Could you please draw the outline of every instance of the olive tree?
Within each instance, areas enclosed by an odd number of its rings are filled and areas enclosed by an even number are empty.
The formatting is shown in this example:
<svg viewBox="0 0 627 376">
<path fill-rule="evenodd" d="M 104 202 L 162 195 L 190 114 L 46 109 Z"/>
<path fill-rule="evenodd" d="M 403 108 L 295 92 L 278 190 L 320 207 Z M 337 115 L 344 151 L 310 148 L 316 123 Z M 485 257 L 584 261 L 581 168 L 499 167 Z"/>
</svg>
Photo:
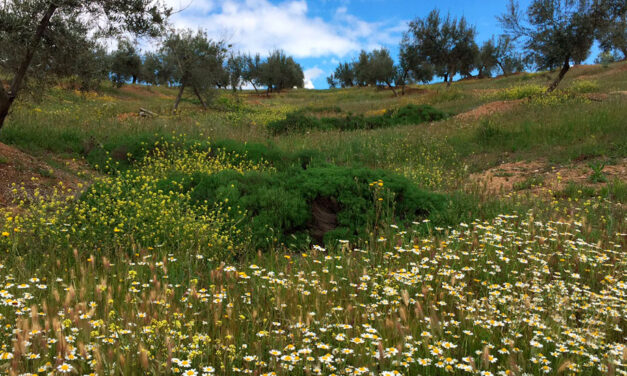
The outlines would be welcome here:
<svg viewBox="0 0 627 376">
<path fill-rule="evenodd" d="M 597 32 L 603 25 L 608 14 L 601 5 L 607 0 L 533 0 L 524 13 L 520 9 L 518 2 L 514 0 L 510 0 L 507 12 L 498 18 L 506 33 L 513 39 L 522 41 L 525 49 L 529 52 L 536 67 L 540 69 L 560 69 L 556 78 L 547 89 L 547 93 L 555 90 L 570 68 L 571 62 L 582 62 L 588 57 Z"/>
<path fill-rule="evenodd" d="M 256 92 L 258 92 L 257 86 L 261 86 L 261 68 L 262 60 L 260 54 L 256 53 L 254 57 L 249 54 L 243 55 L 242 80 L 251 84 Z"/>
<path fill-rule="evenodd" d="M 372 83 L 376 85 L 387 85 L 393 92 L 396 97 L 397 95 L 395 88 L 392 84 L 397 77 L 397 69 L 391 56 L 388 49 L 382 48 L 373 50 L 368 56 L 368 63 L 369 77 Z"/>
<path fill-rule="evenodd" d="M 210 40 L 204 31 L 181 30 L 183 31 L 173 31 L 166 37 L 162 49 L 164 65 L 167 69 L 171 70 L 173 79 L 179 85 L 179 91 L 174 104 L 174 111 L 177 110 L 185 89 L 190 88 L 198 99 L 203 107 L 207 108 L 207 99 L 212 95 L 214 87 L 223 85 L 225 70 L 224 66 L 227 50 L 224 42 Z"/>
<path fill-rule="evenodd" d="M 354 65 L 350 63 L 344 62 L 346 63 L 340 63 L 336 68 L 334 72 L 334 78 L 342 88 L 354 86 L 355 82 L 355 74 Z"/>
<path fill-rule="evenodd" d="M 449 85 L 455 74 L 460 73 L 469 75 L 476 60 L 478 48 L 475 42 L 476 31 L 464 18 L 454 19 L 449 16 L 442 18 L 438 10 L 434 9 L 426 18 L 417 18 L 409 23 L 409 29 L 406 35 L 405 45 L 415 56 L 415 60 L 424 66 L 430 66 L 438 76 L 442 77 Z"/>
<path fill-rule="evenodd" d="M 229 82 L 233 92 L 237 91 L 237 88 L 240 88 L 244 80 L 244 72 L 246 64 L 246 59 L 244 55 L 239 54 L 231 53 L 227 61 L 226 67 L 229 77 Z"/>
<path fill-rule="evenodd" d="M 493 38 L 483 43 L 478 53 L 476 67 L 479 77 L 490 77 L 494 71 L 500 70 L 504 76 L 524 70 L 525 65 L 523 59 L 516 49 L 515 45 L 510 37 L 506 35 L 501 35 L 497 39 Z"/>
<path fill-rule="evenodd" d="M 615 55 L 615 51 L 620 51 L 623 60 L 627 60 L 627 2 L 618 0 L 607 0 L 600 1 L 595 4 L 596 9 L 601 11 L 601 17 L 603 17 L 603 21 L 598 29 L 598 39 L 603 52 Z"/>
<path fill-rule="evenodd" d="M 136 84 L 141 74 L 142 66 L 142 60 L 133 43 L 132 43 L 127 39 L 120 39 L 118 42 L 118 48 L 110 55 L 111 63 L 111 79 L 116 87 L 120 87 L 126 82 L 130 81 L 134 84 Z"/>
<path fill-rule="evenodd" d="M 296 87 L 301 88 L 304 86 L 304 73 L 300 64 L 296 63 L 292 57 L 286 55 L 282 50 L 274 50 L 265 61 L 261 63 L 259 68 L 260 82 L 266 87 L 268 92 L 279 91 L 288 88 Z"/>
<path fill-rule="evenodd" d="M 405 32 L 402 38 L 399 51 L 399 62 L 397 70 L 396 84 L 401 86 L 401 94 L 405 95 L 405 88 L 408 83 L 415 82 L 421 82 L 426 83 L 432 80 L 434 73 L 434 67 L 429 63 L 420 55 L 418 50 L 412 43 L 410 33 Z"/>
<path fill-rule="evenodd" d="M 161 31 L 170 13 L 169 9 L 158 0 L 4 0 L 0 5 L 0 126 L 2 127 L 11 107 L 23 88 L 29 76 L 37 74 L 45 75 L 63 51 L 60 45 L 71 45 L 73 41 L 80 37 L 84 40 L 90 31 L 96 30 L 94 36 L 111 36 L 126 32 L 143 35 L 156 35 Z"/>
</svg>

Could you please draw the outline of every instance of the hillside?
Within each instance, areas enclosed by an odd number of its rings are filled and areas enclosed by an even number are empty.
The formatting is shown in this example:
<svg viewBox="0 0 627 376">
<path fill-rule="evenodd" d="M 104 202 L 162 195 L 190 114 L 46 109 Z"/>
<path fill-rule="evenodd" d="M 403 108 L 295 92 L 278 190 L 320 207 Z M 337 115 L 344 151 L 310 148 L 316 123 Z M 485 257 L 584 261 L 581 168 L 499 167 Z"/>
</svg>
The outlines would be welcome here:
<svg viewBox="0 0 627 376">
<path fill-rule="evenodd" d="M 523 73 L 502 77 L 408 87 L 404 96 L 395 97 L 391 90 L 371 87 L 315 91 L 291 90 L 273 94 L 221 91 L 207 111 L 192 97 L 184 97 L 176 114 L 171 111 L 177 88 L 128 85 L 116 90 L 104 82 L 98 92 L 81 93 L 65 84 L 17 103 L 0 137 L 0 375 L 33 372 L 205 375 L 412 375 L 627 374 L 627 222 L 627 62 L 572 67 L 556 93 L 543 94 L 555 72 Z"/>
</svg>

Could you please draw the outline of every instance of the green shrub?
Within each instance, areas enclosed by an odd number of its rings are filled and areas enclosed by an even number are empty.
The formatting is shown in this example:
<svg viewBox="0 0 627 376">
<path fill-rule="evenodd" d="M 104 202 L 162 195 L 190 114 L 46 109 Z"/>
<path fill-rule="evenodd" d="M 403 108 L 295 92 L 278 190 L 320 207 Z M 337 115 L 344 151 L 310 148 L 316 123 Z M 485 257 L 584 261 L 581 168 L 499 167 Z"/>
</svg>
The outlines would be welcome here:
<svg viewBox="0 0 627 376">
<path fill-rule="evenodd" d="M 156 142 L 165 142 L 171 140 L 160 135 L 149 133 L 144 133 L 108 141 L 102 145 L 94 139 L 83 141 L 83 153 L 88 161 L 93 167 L 102 171 L 107 171 L 107 169 L 120 170 L 124 170 L 128 168 L 136 161 L 143 160 L 146 155 L 151 151 Z"/>
<path fill-rule="evenodd" d="M 423 122 L 427 122 L 441 120 L 447 116 L 441 111 L 427 105 L 419 105 L 409 104 L 402 107 L 395 111 L 385 113 L 395 120 L 399 124 L 417 124 Z"/>
<path fill-rule="evenodd" d="M 590 162 L 588 165 L 592 171 L 591 175 L 590 175 L 588 180 L 592 183 L 602 183 L 607 182 L 607 178 L 605 174 L 603 172 L 604 166 L 605 168 L 605 163 L 597 162 Z"/>
<path fill-rule="evenodd" d="M 446 207 L 446 199 L 441 195 L 421 190 L 406 178 L 383 171 L 328 166 L 310 168 L 305 170 L 294 167 L 281 172 L 253 171 L 242 174 L 232 171 L 223 171 L 212 175 L 198 174 L 193 176 L 173 175 L 159 183 L 159 189 L 170 191 L 190 191 L 192 200 L 199 205 L 210 205 L 220 204 L 230 209 L 230 218 L 240 218 L 240 226 L 244 232 L 251 235 L 255 249 L 266 249 L 275 244 L 305 246 L 312 242 L 327 243 L 340 239 L 350 240 L 362 235 L 379 221 L 387 220 L 391 222 L 410 222 L 420 218 L 426 218 Z M 385 212 L 383 205 L 389 208 L 389 218 L 382 217 Z"/>
<path fill-rule="evenodd" d="M 244 143 L 239 141 L 228 139 L 213 141 L 199 141 L 191 139 L 151 134 L 141 134 L 121 140 L 110 141 L 102 145 L 93 140 L 85 143 L 83 152 L 86 156 L 87 161 L 94 167 L 104 172 L 123 171 L 132 166 L 135 162 L 143 160 L 158 145 L 170 144 L 191 150 L 212 150 L 215 154 L 221 151 L 228 155 L 229 159 L 234 162 L 250 161 L 256 164 L 268 165 L 277 169 L 283 169 L 293 166 L 298 166 L 306 169 L 314 160 L 324 164 L 324 156 L 320 152 L 312 150 L 302 150 L 295 152 L 289 152 L 278 149 L 274 146 L 255 143 Z"/>
<path fill-rule="evenodd" d="M 272 121 L 268 123 L 268 128 L 272 134 L 278 134 L 296 132 L 303 132 L 312 129 L 323 129 L 323 124 L 322 119 L 318 119 L 314 117 L 308 116 L 301 112 L 297 111 L 287 114 L 285 119 Z"/>
<path fill-rule="evenodd" d="M 308 106 L 303 108 L 302 112 L 317 113 L 341 113 L 342 111 L 341 107 L 337 106 L 324 106 L 318 107 L 312 106 Z"/>
<path fill-rule="evenodd" d="M 345 131 L 384 128 L 399 125 L 416 124 L 444 119 L 447 115 L 443 112 L 436 109 L 428 105 L 419 105 L 409 104 L 398 109 L 387 111 L 384 115 L 374 116 L 355 115 L 350 113 L 343 117 L 325 117 L 319 118 L 307 115 L 305 111 L 298 111 L 287 114 L 285 119 L 273 121 L 268 124 L 268 128 L 271 133 L 276 134 L 295 132 L 305 132 L 309 130 L 326 130 L 335 129 Z"/>
</svg>

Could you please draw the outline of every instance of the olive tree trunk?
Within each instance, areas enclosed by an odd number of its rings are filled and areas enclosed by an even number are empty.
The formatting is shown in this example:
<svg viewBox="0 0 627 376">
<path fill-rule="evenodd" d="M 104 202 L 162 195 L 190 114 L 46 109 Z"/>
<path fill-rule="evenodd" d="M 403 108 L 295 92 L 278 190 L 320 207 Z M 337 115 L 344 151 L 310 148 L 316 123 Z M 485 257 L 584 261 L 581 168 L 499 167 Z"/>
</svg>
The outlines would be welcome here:
<svg viewBox="0 0 627 376">
<path fill-rule="evenodd" d="M 182 83 L 181 84 L 178 95 L 177 95 L 174 106 L 173 111 L 176 112 L 178 108 L 180 102 L 182 98 L 185 87 L 185 85 L 186 84 Z"/>
<path fill-rule="evenodd" d="M 388 86 L 393 92 L 395 97 L 399 96 L 398 95 L 397 92 L 393 86 L 392 86 L 390 82 L 386 82 L 386 83 Z"/>
<path fill-rule="evenodd" d="M 1 129 L 8 114 L 11 106 L 14 102 L 17 95 L 21 88 L 27 73 L 29 67 L 43 37 L 44 33 L 50 22 L 51 18 L 59 6 L 54 4 L 50 4 L 39 23 L 37 28 L 30 42 L 26 48 L 26 52 L 16 72 L 8 91 L 5 89 L 4 84 L 0 83 L 0 129 Z"/>
<path fill-rule="evenodd" d="M 9 96 L 5 90 L 2 83 L 0 81 L 0 130 L 7 116 L 8 116 L 9 110 L 16 96 Z"/>
<path fill-rule="evenodd" d="M 206 110 L 207 108 L 206 102 L 205 102 L 196 86 L 194 85 L 193 87 L 195 95 L 196 95 L 204 109 Z"/>
<path fill-rule="evenodd" d="M 550 93 L 554 91 L 558 86 L 561 81 L 564 77 L 570 68 L 570 60 L 571 59 L 567 58 L 564 63 L 558 75 L 558 76 L 553 82 L 547 89 L 546 93 Z"/>
</svg>

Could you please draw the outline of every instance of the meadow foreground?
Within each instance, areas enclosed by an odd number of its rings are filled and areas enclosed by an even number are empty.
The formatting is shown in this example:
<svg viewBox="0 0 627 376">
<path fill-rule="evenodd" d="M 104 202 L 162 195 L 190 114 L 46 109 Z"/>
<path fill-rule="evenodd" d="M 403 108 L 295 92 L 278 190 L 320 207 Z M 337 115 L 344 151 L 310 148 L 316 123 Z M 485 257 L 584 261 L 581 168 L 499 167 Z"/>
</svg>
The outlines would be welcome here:
<svg viewBox="0 0 627 376">
<path fill-rule="evenodd" d="M 250 94 L 222 94 L 213 109 L 201 112 L 193 100 L 182 100 L 180 113 L 169 115 L 172 89 L 131 86 L 88 95 L 57 87 L 40 103 L 21 103 L 0 139 L 21 149 L 4 146 L 0 171 L 10 176 L 0 193 L 0 374 L 344 375 L 576 375 L 627 375 L 627 273 L 625 210 L 625 100 L 619 92 L 627 82 L 623 63 L 605 70 L 600 67 L 578 67 L 566 90 L 551 96 L 539 95 L 536 83 L 545 80 L 539 73 L 457 83 L 451 89 L 426 85 L 397 100 L 386 91 L 367 88 L 316 92 L 294 91 L 266 97 Z M 158 117 L 139 117 L 135 110 L 149 107 Z M 612 75 L 613 79 L 595 81 L 599 74 Z M 501 109 L 500 101 L 518 101 Z"/>
</svg>

